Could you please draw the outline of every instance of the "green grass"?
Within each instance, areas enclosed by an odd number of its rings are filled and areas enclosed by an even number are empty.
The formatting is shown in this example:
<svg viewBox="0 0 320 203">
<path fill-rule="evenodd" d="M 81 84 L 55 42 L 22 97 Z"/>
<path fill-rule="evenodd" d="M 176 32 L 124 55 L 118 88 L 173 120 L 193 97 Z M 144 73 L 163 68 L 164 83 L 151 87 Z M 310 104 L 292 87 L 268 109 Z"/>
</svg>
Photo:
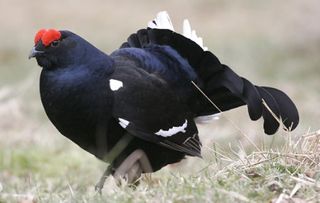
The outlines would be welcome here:
<svg viewBox="0 0 320 203">
<path fill-rule="evenodd" d="M 48 150 L 44 148 L 24 148 L 0 150 L 0 177 L 2 188 L 0 195 L 0 202 L 16 201 L 26 198 L 31 198 L 38 202 L 265 202 L 276 201 L 281 198 L 294 201 L 301 199 L 314 202 L 319 198 L 320 182 L 320 169 L 319 165 L 320 155 L 320 132 L 306 135 L 297 140 L 283 138 L 284 144 L 276 150 L 272 149 L 258 151 L 254 150 L 248 154 L 240 149 L 237 153 L 232 149 L 222 151 L 216 150 L 206 151 L 204 160 L 195 159 L 188 161 L 173 169 L 164 169 L 154 174 L 145 176 L 141 179 L 141 183 L 136 187 L 129 187 L 124 181 L 120 187 L 114 183 L 113 178 L 108 179 L 101 196 L 94 191 L 94 185 L 106 165 L 91 156 L 71 145 L 67 144 L 63 150 Z M 199 166 L 188 169 L 191 163 Z M 214 157 L 211 161 L 209 157 Z"/>
</svg>

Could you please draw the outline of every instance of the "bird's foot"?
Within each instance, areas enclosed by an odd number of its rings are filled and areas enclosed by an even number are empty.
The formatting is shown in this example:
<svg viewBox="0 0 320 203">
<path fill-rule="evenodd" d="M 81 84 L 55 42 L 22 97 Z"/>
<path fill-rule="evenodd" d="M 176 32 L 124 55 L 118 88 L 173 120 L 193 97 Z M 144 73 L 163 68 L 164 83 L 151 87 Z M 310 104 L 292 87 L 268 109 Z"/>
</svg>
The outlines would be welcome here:
<svg viewBox="0 0 320 203">
<path fill-rule="evenodd" d="M 137 149 L 128 156 L 121 164 L 116 170 L 113 174 L 119 186 L 121 183 L 121 179 L 125 179 L 129 184 L 137 185 L 139 179 L 142 173 L 149 173 L 153 172 L 150 162 L 146 154 L 142 151 L 143 150 Z M 100 194 L 102 194 L 102 190 L 104 186 L 104 184 L 107 178 L 111 173 L 112 175 L 112 169 L 111 165 L 109 165 L 98 182 L 95 186 L 95 191 L 99 193 Z"/>
<path fill-rule="evenodd" d="M 130 184 L 136 184 L 142 173 L 150 173 L 153 171 L 149 160 L 147 156 L 143 150 L 139 149 L 137 149 L 128 156 L 117 169 L 114 174 L 114 176 L 118 181 L 122 178 L 126 179 L 126 181 Z"/>
<path fill-rule="evenodd" d="M 97 184 L 95 186 L 95 191 L 101 195 L 102 193 L 102 191 L 106 178 L 101 179 L 103 178 L 101 178 Z"/>
<path fill-rule="evenodd" d="M 112 173 L 112 168 L 110 164 L 107 169 L 106 169 L 96 185 L 95 186 L 95 191 L 99 193 L 100 194 L 102 194 L 102 190 L 105 182 L 108 176 Z"/>
</svg>

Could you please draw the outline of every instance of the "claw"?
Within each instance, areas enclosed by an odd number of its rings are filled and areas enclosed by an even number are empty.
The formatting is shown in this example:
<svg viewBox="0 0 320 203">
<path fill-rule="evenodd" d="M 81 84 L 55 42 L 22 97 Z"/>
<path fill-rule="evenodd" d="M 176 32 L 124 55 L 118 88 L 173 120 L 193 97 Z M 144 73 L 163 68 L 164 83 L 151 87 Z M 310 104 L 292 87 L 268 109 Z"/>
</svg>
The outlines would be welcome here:
<svg viewBox="0 0 320 203">
<path fill-rule="evenodd" d="M 101 195 L 102 194 L 102 190 L 104 185 L 105 180 L 103 181 L 101 181 L 101 178 L 100 180 L 95 186 L 95 191 Z"/>
<path fill-rule="evenodd" d="M 106 170 L 105 170 L 103 174 L 96 185 L 95 186 L 95 191 L 99 193 L 100 195 L 102 194 L 102 190 L 104 186 L 104 184 L 108 176 L 112 174 L 112 167 L 113 166 L 109 165 Z"/>
</svg>

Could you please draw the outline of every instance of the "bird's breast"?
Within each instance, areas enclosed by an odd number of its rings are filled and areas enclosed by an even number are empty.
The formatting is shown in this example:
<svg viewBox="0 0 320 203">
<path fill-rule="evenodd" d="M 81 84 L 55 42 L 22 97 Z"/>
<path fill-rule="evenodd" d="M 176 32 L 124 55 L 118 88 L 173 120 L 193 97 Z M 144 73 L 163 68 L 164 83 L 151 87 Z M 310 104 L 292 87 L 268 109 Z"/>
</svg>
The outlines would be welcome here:
<svg viewBox="0 0 320 203">
<path fill-rule="evenodd" d="M 61 133 L 85 149 L 94 148 L 97 141 L 97 136 L 106 136 L 106 132 L 108 127 L 108 121 L 111 117 L 112 101 L 110 96 L 106 87 L 107 82 L 100 82 L 99 79 L 85 72 L 81 73 L 57 72 L 43 71 L 40 78 L 40 90 L 41 100 L 46 113 L 50 120 Z"/>
</svg>

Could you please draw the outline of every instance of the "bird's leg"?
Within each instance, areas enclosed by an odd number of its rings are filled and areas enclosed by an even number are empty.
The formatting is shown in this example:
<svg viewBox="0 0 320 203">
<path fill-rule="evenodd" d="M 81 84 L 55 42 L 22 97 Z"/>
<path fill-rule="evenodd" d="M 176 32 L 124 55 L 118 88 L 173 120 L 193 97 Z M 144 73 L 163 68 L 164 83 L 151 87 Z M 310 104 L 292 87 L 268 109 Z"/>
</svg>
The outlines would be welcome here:
<svg viewBox="0 0 320 203">
<path fill-rule="evenodd" d="M 150 173 L 153 171 L 151 165 L 147 156 L 143 150 L 139 149 L 137 149 L 128 156 L 115 171 L 114 176 L 117 179 L 122 178 L 126 178 L 129 184 L 130 183 L 135 183 L 140 176 L 141 176 L 142 172 L 146 173 Z"/>
<path fill-rule="evenodd" d="M 103 174 L 96 185 L 95 186 L 95 191 L 96 191 L 101 194 L 102 190 L 103 187 L 106 180 L 108 176 L 112 174 L 112 170 L 113 170 L 112 164 L 110 164 L 104 172 Z"/>
</svg>

